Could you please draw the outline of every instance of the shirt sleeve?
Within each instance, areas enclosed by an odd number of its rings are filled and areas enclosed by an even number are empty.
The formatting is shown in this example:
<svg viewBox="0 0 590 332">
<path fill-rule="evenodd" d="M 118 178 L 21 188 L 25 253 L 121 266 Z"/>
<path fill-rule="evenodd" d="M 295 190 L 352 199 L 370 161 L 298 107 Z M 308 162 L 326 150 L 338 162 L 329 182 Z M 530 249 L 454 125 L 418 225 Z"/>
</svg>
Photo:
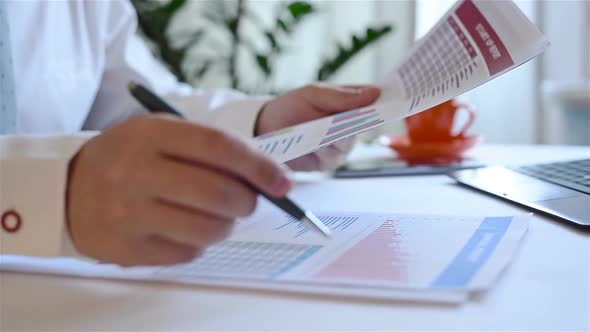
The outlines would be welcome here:
<svg viewBox="0 0 590 332">
<path fill-rule="evenodd" d="M 176 106 L 189 120 L 230 132 L 240 137 L 247 138 L 253 137 L 257 115 L 269 98 L 265 96 L 250 96 L 234 90 L 226 89 L 195 89 L 186 84 L 180 83 L 150 52 L 143 41 L 136 35 L 137 23 L 136 13 L 127 1 L 112 2 L 108 26 L 113 27 L 107 35 L 107 55 L 103 77 L 97 97 L 84 128 L 91 130 L 102 130 L 133 115 L 145 113 L 141 106 L 128 94 L 127 86 L 130 81 L 136 81 L 147 86 Z"/>
<path fill-rule="evenodd" d="M 68 165 L 71 158 L 94 133 L 81 133 L 76 135 L 58 136 L 0 136 L 0 215 L 1 219 L 0 240 L 0 255 L 6 254 L 36 256 L 72 256 L 77 255 L 70 241 L 65 224 L 65 195 Z"/>
<path fill-rule="evenodd" d="M 2 222 L 0 232 L 0 255 L 7 254 L 34 256 L 70 256 L 77 255 L 71 241 L 65 222 L 65 200 L 68 165 L 71 158 L 90 137 L 105 129 L 130 117 L 145 112 L 127 91 L 127 84 L 133 80 L 149 86 L 157 93 L 167 98 L 181 110 L 189 120 L 230 132 L 239 137 L 248 138 L 253 136 L 257 115 L 269 98 L 249 96 L 230 89 L 194 89 L 185 84 L 179 83 L 173 75 L 153 57 L 143 42 L 136 35 L 137 20 L 135 12 L 127 0 L 108 2 L 108 11 L 95 11 L 105 29 L 93 36 L 103 40 L 105 57 L 103 74 L 99 90 L 80 134 L 64 136 L 0 136 L 0 215 Z"/>
</svg>

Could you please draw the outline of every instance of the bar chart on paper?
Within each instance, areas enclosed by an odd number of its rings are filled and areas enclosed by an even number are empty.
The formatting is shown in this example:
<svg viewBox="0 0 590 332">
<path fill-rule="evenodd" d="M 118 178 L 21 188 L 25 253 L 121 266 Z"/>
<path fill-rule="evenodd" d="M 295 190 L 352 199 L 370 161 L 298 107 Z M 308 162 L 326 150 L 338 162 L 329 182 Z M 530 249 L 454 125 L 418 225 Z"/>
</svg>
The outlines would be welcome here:
<svg viewBox="0 0 590 332">
<path fill-rule="evenodd" d="M 341 139 L 355 134 L 376 126 L 381 124 L 385 121 L 380 118 L 376 109 L 371 109 L 362 111 L 358 109 L 339 114 L 333 117 L 331 125 L 320 142 L 320 146 L 333 143 Z"/>
<path fill-rule="evenodd" d="M 341 213 L 328 212 L 317 215 L 333 232 L 332 238 L 328 239 L 310 230 L 306 225 L 283 214 L 278 215 L 270 212 L 263 218 L 244 221 L 238 232 L 227 240 L 210 247 L 201 258 L 188 264 L 159 268 L 156 274 L 165 279 L 177 277 L 181 278 L 211 280 L 246 280 L 250 283 L 271 282 L 349 288 L 359 287 L 376 289 L 453 290 L 486 289 L 503 269 L 508 261 L 501 255 L 507 250 L 513 250 L 526 229 L 531 215 L 490 217 L 389 214 L 347 212 Z"/>
<path fill-rule="evenodd" d="M 309 225 L 289 215 L 288 215 L 285 222 L 273 229 L 276 231 L 281 231 L 289 233 L 288 237 L 297 238 L 304 235 L 308 233 L 311 229 Z M 357 216 L 322 216 L 318 217 L 331 231 L 336 232 L 345 230 L 357 221 L 360 218 Z"/>
<path fill-rule="evenodd" d="M 347 138 L 376 127 L 384 123 L 382 114 L 375 108 L 367 108 L 353 110 L 326 117 L 291 127 L 261 135 L 254 138 L 254 145 L 259 151 L 275 160 L 279 162 L 285 162 L 312 152 L 335 143 L 340 140 Z"/>
<path fill-rule="evenodd" d="M 203 257 L 193 263 L 171 267 L 163 268 L 159 271 L 159 275 L 224 277 L 235 277 L 259 279 L 271 278 L 279 278 L 316 256 L 325 246 L 320 242 L 304 240 L 300 243 L 290 242 L 278 242 L 279 240 L 284 241 L 302 239 L 306 235 L 312 238 L 317 235 L 308 225 L 288 215 L 284 215 L 280 222 L 274 222 L 268 221 L 252 230 L 253 234 L 261 234 L 263 229 L 268 228 L 272 235 L 270 238 L 255 239 L 247 236 L 247 240 L 241 239 L 227 240 L 213 246 L 205 253 Z M 353 234 L 369 226 L 359 215 L 351 214 L 325 214 L 317 217 L 337 235 L 341 235 L 345 232 Z"/>
<path fill-rule="evenodd" d="M 257 279 L 276 278 L 288 272 L 304 262 L 319 251 L 323 247 L 320 245 L 264 242 L 252 241 L 225 241 L 211 247 L 200 259 L 188 264 L 162 268 L 158 271 L 159 275 L 185 276 L 190 277 L 196 276 L 209 277 L 250 278 Z"/>
<path fill-rule="evenodd" d="M 431 38 L 425 40 L 419 47 L 414 58 L 411 58 L 400 66 L 398 73 L 403 83 L 406 95 L 412 99 L 408 112 L 412 111 L 419 107 L 425 99 L 442 96 L 453 88 L 460 89 L 464 81 L 469 81 L 478 66 L 475 50 L 452 16 L 436 30 L 432 32 Z"/>
<path fill-rule="evenodd" d="M 408 254 L 404 251 L 400 244 L 400 239 L 401 235 L 395 226 L 393 220 L 385 220 L 378 228 L 345 252 L 335 260 L 320 270 L 314 277 L 315 279 L 332 280 L 360 281 L 405 282 L 407 279 Z"/>
<path fill-rule="evenodd" d="M 274 132 L 258 137 L 257 146 L 259 150 L 263 153 L 267 155 L 273 156 L 280 155 L 284 155 L 288 153 L 297 145 L 301 143 L 304 135 L 300 133 L 297 133 L 290 129 L 288 130 Z"/>
</svg>

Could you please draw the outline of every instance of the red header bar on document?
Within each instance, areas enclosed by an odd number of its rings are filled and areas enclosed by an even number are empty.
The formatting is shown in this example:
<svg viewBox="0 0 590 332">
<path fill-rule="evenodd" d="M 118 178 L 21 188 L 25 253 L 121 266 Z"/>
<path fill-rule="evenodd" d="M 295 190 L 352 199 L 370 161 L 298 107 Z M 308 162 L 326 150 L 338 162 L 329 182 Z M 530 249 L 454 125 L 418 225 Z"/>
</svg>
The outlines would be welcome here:
<svg viewBox="0 0 590 332">
<path fill-rule="evenodd" d="M 486 19 L 471 0 L 465 0 L 457 9 L 455 13 L 465 27 L 480 50 L 487 65 L 490 75 L 492 76 L 508 68 L 514 64 L 513 60 L 502 41 Z"/>
</svg>

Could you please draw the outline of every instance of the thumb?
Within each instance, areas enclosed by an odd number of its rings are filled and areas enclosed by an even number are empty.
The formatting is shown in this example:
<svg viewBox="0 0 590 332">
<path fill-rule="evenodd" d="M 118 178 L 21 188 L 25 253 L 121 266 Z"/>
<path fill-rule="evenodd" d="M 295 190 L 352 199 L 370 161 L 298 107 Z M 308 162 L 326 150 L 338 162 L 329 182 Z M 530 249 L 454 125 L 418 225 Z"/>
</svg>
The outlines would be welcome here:
<svg viewBox="0 0 590 332">
<path fill-rule="evenodd" d="M 314 84 L 303 88 L 303 96 L 308 103 L 322 111 L 329 113 L 336 113 L 353 109 L 366 106 L 376 101 L 380 94 L 380 90 L 377 86 L 371 85 L 349 86 L 335 86 L 324 84 Z"/>
</svg>

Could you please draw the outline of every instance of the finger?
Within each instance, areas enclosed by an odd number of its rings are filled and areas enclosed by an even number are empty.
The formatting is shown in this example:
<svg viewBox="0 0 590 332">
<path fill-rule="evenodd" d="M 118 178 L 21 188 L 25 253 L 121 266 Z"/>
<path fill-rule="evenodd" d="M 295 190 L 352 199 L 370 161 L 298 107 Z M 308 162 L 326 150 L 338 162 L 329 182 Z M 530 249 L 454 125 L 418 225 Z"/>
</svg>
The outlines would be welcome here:
<svg viewBox="0 0 590 332">
<path fill-rule="evenodd" d="M 223 218 L 214 216 L 194 210 L 160 201 L 155 201 L 148 205 L 144 214 L 142 225 L 142 232 L 146 232 L 146 234 L 156 234 L 170 241 L 194 247 L 207 247 L 226 238 L 230 234 L 234 224 L 233 219 Z"/>
<path fill-rule="evenodd" d="M 278 165 L 274 162 L 249 146 L 245 143 L 231 135 L 218 130 L 185 121 L 180 121 L 173 119 L 158 118 L 149 130 L 153 134 L 152 138 L 159 149 L 163 154 L 192 162 L 204 164 L 233 174 L 247 181 L 256 187 L 274 196 L 282 197 L 291 189 L 291 182 Z"/>
<path fill-rule="evenodd" d="M 143 265 L 147 266 L 158 265 L 172 265 L 176 264 L 187 263 L 197 258 L 204 252 L 204 248 L 190 246 L 170 241 L 158 236 L 151 236 L 137 243 L 134 248 L 133 252 L 135 256 L 133 259 L 134 265 Z"/>
<path fill-rule="evenodd" d="M 335 113 L 349 110 L 369 105 L 378 99 L 380 93 L 380 88 L 370 85 L 354 87 L 355 88 L 345 87 L 340 87 L 321 84 L 307 86 L 303 88 L 303 96 L 307 102 L 321 110 L 330 113 Z"/>
<path fill-rule="evenodd" d="M 197 210 L 213 215 L 228 218 L 243 217 L 251 214 L 256 206 L 257 193 L 243 182 L 234 176 L 202 165 L 189 163 L 160 157 L 146 166 L 145 175 L 136 181 L 155 198 L 159 198 L 165 201 Z"/>
<path fill-rule="evenodd" d="M 93 258 L 100 262 L 113 263 L 125 267 L 135 266 L 140 264 L 140 260 L 132 248 L 134 247 L 134 242 L 139 242 L 138 238 L 121 237 L 116 235 L 114 236 L 109 236 L 106 244 L 104 238 L 96 236 L 97 241 L 102 241 L 102 245 L 93 246 L 93 249 L 80 251 L 84 256 Z"/>
<path fill-rule="evenodd" d="M 346 155 L 352 150 L 355 144 L 356 140 L 356 136 L 354 136 L 341 140 L 337 142 L 332 145 L 331 146 L 338 150 L 341 154 Z"/>
<path fill-rule="evenodd" d="M 316 151 L 312 153 L 287 162 L 287 165 L 293 169 L 299 171 L 319 171 L 332 170 L 341 165 L 350 151 L 353 147 L 356 139 L 352 137 L 340 141 L 334 144 Z"/>
<path fill-rule="evenodd" d="M 291 168 L 296 171 L 300 171 L 304 172 L 315 171 L 320 169 L 320 161 L 318 157 L 314 152 L 309 154 L 305 155 L 289 161 L 286 164 Z"/>
<path fill-rule="evenodd" d="M 335 146 L 333 145 L 317 151 L 315 153 L 319 161 L 319 170 L 326 171 L 335 169 L 342 164 L 346 157 L 346 154 L 344 154 Z"/>
<path fill-rule="evenodd" d="M 366 87 L 367 87 L 367 85 L 351 84 L 347 84 L 343 85 L 340 85 L 338 86 L 344 88 L 349 89 L 362 89 Z"/>
<path fill-rule="evenodd" d="M 288 166 L 297 171 L 326 171 L 335 169 L 344 161 L 345 157 L 337 147 L 333 146 L 328 146 L 319 150 L 304 156 L 292 160 L 287 163 Z"/>
</svg>

